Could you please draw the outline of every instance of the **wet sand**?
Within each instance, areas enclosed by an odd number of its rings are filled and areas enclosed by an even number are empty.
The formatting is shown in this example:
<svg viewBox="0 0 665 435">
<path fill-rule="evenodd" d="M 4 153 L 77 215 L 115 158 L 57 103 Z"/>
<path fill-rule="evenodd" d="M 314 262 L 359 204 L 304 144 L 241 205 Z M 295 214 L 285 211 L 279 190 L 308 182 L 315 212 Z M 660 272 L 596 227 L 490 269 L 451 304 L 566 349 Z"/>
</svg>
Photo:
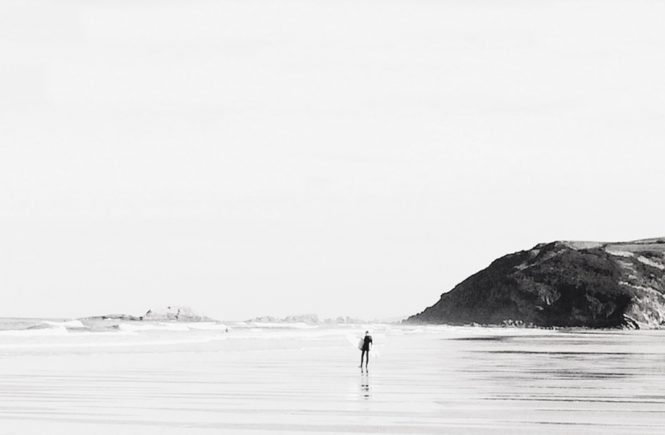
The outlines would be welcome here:
<svg viewBox="0 0 665 435">
<path fill-rule="evenodd" d="M 0 433 L 109 434 L 241 433 L 246 434 L 327 433 L 351 434 L 554 433 L 652 434 L 665 432 L 665 331 L 561 331 L 491 328 L 404 327 L 377 325 L 371 328 L 377 345 L 368 374 L 360 374 L 359 355 L 353 344 L 363 327 L 326 327 L 306 329 L 249 328 L 233 329 L 228 334 L 220 330 L 145 330 L 125 334 L 76 332 L 48 335 L 0 334 Z"/>
</svg>

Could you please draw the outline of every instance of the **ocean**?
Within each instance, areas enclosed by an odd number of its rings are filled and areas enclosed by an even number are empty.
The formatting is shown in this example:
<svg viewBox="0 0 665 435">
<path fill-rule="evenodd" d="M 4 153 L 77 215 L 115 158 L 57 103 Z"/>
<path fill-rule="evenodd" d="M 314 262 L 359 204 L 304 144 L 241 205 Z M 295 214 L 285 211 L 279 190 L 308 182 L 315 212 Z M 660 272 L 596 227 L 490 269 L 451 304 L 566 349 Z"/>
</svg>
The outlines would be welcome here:
<svg viewBox="0 0 665 435">
<path fill-rule="evenodd" d="M 286 434 L 311 433 L 334 434 L 473 434 L 496 433 L 517 434 L 552 433 L 653 434 L 665 432 L 665 331 L 603 331 L 431 326 L 374 325 L 321 325 L 230 322 L 181 323 L 20 319 L 0 319 L 0 434 Z M 368 328 L 375 341 L 368 373 L 360 373 L 357 341 Z"/>
</svg>

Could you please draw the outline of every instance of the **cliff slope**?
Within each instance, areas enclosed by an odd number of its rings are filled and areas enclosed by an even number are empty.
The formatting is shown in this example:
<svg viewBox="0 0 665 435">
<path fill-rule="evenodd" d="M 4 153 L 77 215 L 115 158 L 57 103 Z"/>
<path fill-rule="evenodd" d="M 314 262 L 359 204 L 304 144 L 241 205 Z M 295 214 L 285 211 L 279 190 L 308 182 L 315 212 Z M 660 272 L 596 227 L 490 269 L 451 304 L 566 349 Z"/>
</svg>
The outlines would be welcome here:
<svg viewBox="0 0 665 435">
<path fill-rule="evenodd" d="M 410 317 L 405 321 L 413 323 L 464 324 L 478 323 L 483 324 L 529 324 L 538 326 L 585 327 L 631 327 L 654 328 L 665 325 L 665 237 L 620 243 L 578 242 L 561 241 L 538 245 L 531 249 L 507 255 L 496 260 L 487 268 L 471 276 L 441 297 L 437 303 L 420 313 Z"/>
</svg>

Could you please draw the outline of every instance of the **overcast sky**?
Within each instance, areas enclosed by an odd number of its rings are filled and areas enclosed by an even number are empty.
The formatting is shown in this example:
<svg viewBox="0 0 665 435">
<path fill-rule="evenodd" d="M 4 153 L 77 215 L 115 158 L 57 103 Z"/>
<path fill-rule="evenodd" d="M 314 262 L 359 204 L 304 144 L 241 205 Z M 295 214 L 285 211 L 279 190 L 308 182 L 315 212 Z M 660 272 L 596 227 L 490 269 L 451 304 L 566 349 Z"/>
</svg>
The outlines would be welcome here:
<svg viewBox="0 0 665 435">
<path fill-rule="evenodd" d="M 624 240 L 665 235 L 665 79 L 665 2 L 640 0 L 556 1 L 433 1 L 405 0 L 199 1 L 28 1 L 3 1 L 0 6 L 0 316 L 77 316 L 115 312 L 139 313 L 151 307 L 180 303 L 221 319 L 301 313 L 377 318 L 412 314 L 437 301 L 440 294 L 501 255 L 555 239 Z"/>
</svg>

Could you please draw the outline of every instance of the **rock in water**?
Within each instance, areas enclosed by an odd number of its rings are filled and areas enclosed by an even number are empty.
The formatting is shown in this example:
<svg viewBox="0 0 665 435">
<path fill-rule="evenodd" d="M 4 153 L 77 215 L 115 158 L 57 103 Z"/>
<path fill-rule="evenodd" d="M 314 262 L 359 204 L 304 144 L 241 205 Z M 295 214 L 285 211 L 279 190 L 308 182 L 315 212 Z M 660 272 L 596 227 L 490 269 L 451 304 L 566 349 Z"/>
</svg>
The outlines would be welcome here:
<svg viewBox="0 0 665 435">
<path fill-rule="evenodd" d="M 142 316 L 142 320 L 149 321 L 184 321 L 189 322 L 208 321 L 212 321 L 213 319 L 195 314 L 189 307 L 179 306 L 167 306 L 166 308 L 160 309 L 150 309 Z"/>
<path fill-rule="evenodd" d="M 665 238 L 658 238 L 619 243 L 579 242 L 561 241 L 537 245 L 532 249 L 507 255 L 496 260 L 487 268 L 471 276 L 441 297 L 437 303 L 420 313 L 410 317 L 405 321 L 414 323 L 461 324 L 498 324 L 594 328 L 617 327 L 655 328 L 665 325 Z"/>
</svg>

